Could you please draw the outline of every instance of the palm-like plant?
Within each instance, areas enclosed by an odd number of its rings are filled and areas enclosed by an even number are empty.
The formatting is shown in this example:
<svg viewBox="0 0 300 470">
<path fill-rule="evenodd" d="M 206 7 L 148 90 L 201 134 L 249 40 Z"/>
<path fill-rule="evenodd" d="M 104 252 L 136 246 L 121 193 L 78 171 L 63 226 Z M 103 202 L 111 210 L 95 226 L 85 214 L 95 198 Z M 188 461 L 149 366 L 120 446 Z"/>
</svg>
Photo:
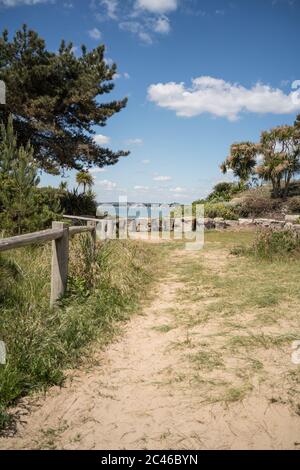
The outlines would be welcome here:
<svg viewBox="0 0 300 470">
<path fill-rule="evenodd" d="M 293 176 L 300 172 L 300 138 L 297 126 L 281 126 L 262 133 L 261 140 L 259 147 L 263 158 L 262 164 L 258 166 L 256 170 L 258 175 L 266 181 L 271 181 L 273 188 L 273 195 L 276 197 L 287 197 L 291 181 Z"/>
<path fill-rule="evenodd" d="M 83 192 L 85 195 L 86 191 L 86 188 L 91 189 L 94 183 L 94 180 L 91 174 L 86 170 L 82 170 L 78 172 L 76 176 L 76 181 L 78 185 L 78 189 L 81 186 L 83 186 Z"/>
<path fill-rule="evenodd" d="M 238 177 L 241 185 L 245 185 L 254 171 L 256 163 L 258 151 L 258 148 L 256 144 L 249 142 L 243 142 L 239 143 L 236 143 L 232 145 L 230 150 L 230 154 L 225 161 L 221 164 L 220 168 L 223 174 L 225 174 L 230 170 L 232 170 L 235 177 Z"/>
</svg>

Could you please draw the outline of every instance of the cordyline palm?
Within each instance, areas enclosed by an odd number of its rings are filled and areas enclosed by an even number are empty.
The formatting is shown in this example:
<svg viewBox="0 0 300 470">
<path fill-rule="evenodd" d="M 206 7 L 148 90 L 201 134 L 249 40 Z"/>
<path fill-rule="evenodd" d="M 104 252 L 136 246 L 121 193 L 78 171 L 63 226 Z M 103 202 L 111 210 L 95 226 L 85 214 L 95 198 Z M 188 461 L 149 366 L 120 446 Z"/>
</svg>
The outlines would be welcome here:
<svg viewBox="0 0 300 470">
<path fill-rule="evenodd" d="M 296 126 L 281 126 L 262 133 L 260 145 L 259 146 L 260 152 L 263 156 L 263 163 L 257 167 L 256 171 L 259 176 L 266 181 L 271 181 L 273 188 L 273 195 L 276 197 L 287 197 L 291 180 L 294 175 L 300 172 L 300 131 Z"/>
<path fill-rule="evenodd" d="M 90 190 L 94 183 L 94 180 L 92 176 L 88 171 L 84 170 L 81 171 L 76 174 L 76 181 L 78 185 L 78 187 L 83 186 L 83 192 L 85 195 L 86 191 L 87 186 Z"/>
<path fill-rule="evenodd" d="M 243 185 L 247 182 L 249 178 L 254 172 L 254 168 L 256 164 L 256 159 L 258 151 L 257 145 L 250 142 L 242 142 L 240 143 L 236 143 L 232 145 L 230 150 L 230 154 L 220 167 L 221 171 L 225 174 L 230 170 L 232 170 L 235 177 L 239 178 L 241 185 Z"/>
</svg>

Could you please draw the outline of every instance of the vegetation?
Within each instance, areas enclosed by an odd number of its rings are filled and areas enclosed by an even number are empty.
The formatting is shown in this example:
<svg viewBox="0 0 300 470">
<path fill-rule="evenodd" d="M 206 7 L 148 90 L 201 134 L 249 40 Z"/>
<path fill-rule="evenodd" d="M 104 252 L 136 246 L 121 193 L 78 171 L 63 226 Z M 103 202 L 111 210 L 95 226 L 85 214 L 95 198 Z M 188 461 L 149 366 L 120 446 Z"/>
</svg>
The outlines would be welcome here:
<svg viewBox="0 0 300 470">
<path fill-rule="evenodd" d="M 89 52 L 83 45 L 80 58 L 75 55 L 72 43 L 66 44 L 63 40 L 57 53 L 46 49 L 45 41 L 34 31 L 29 30 L 25 24 L 10 41 L 8 31 L 4 31 L 0 40 L 0 79 L 6 83 L 7 95 L 7 105 L 0 107 L 0 120 L 6 124 L 10 114 L 14 114 L 19 146 L 26 146 L 29 140 L 33 146 L 35 158 L 40 168 L 48 172 L 58 174 L 67 169 L 79 170 L 95 165 L 101 167 L 117 163 L 120 157 L 128 155 L 128 152 L 120 151 L 114 152 L 107 148 L 100 147 L 93 139 L 95 125 L 105 126 L 108 119 L 126 107 L 127 99 L 104 103 L 99 101 L 99 97 L 111 92 L 114 87 L 113 79 L 116 73 L 116 65 L 108 65 L 104 59 L 105 47 L 101 45 Z"/>
<path fill-rule="evenodd" d="M 207 200 L 207 201 L 212 202 L 219 202 L 230 201 L 234 195 L 238 194 L 243 188 L 239 185 L 235 183 L 227 182 L 220 182 L 215 185 L 212 192 L 208 195 Z"/>
<path fill-rule="evenodd" d="M 94 180 L 92 176 L 89 172 L 85 170 L 81 170 L 81 171 L 77 173 L 76 177 L 76 181 L 78 185 L 78 189 L 81 186 L 83 186 L 83 192 L 85 195 L 86 191 L 86 189 L 87 187 L 90 191 L 94 183 Z"/>
<path fill-rule="evenodd" d="M 292 264 L 290 255 L 270 261 L 249 256 L 237 257 L 228 255 L 238 243 L 247 251 L 254 243 L 255 234 L 250 232 L 228 232 L 207 231 L 205 249 L 173 260 L 173 276 L 176 272 L 183 285 L 178 291 L 176 307 L 168 312 L 174 318 L 168 322 L 169 330 L 177 328 L 177 339 L 172 345 L 172 351 L 179 356 L 177 363 L 183 363 L 181 370 L 177 367 L 168 377 L 178 388 L 182 382 L 183 390 L 193 387 L 199 406 L 214 402 L 229 403 L 239 402 L 250 396 L 256 400 L 260 399 L 262 403 L 281 403 L 299 413 L 300 396 L 299 391 L 300 369 L 286 360 L 291 343 L 299 338 L 300 326 L 298 311 L 300 296 L 299 285 L 300 266 L 299 257 L 294 257 Z M 249 406 L 249 399 L 244 407 Z"/>
<path fill-rule="evenodd" d="M 285 125 L 274 128 L 269 131 L 262 132 L 261 136 L 260 143 L 243 142 L 233 144 L 231 147 L 230 156 L 221 164 L 221 171 L 226 174 L 230 169 L 235 177 L 239 178 L 240 184 L 245 186 L 248 183 L 251 176 L 255 175 L 263 181 L 272 183 L 273 197 L 286 199 L 289 194 L 290 187 L 292 180 L 300 171 L 300 116 L 298 116 L 294 126 Z"/>
<path fill-rule="evenodd" d="M 242 142 L 240 143 L 236 143 L 231 146 L 230 153 L 226 160 L 222 163 L 221 167 L 221 171 L 225 174 L 230 170 L 232 171 L 234 176 L 238 178 L 242 186 L 246 184 L 250 177 L 250 176 L 254 174 L 254 170 L 256 163 L 257 150 L 257 146 L 249 142 Z"/>
<path fill-rule="evenodd" d="M 244 254 L 253 256 L 258 259 L 271 261 L 278 260 L 285 260 L 291 258 L 295 260 L 300 257 L 300 234 L 293 230 L 268 228 L 259 230 L 256 234 L 255 240 L 251 246 L 247 248 L 243 247 L 243 248 L 238 247 L 233 250 L 233 254 Z"/>
<path fill-rule="evenodd" d="M 0 367 L 0 426 L 5 424 L 8 418 L 5 409 L 20 397 L 37 389 L 62 382 L 64 369 L 77 363 L 82 357 L 82 350 L 86 349 L 94 339 L 102 346 L 113 336 L 117 329 L 117 323 L 126 320 L 136 307 L 139 301 L 147 296 L 147 287 L 152 278 L 151 274 L 155 261 L 155 254 L 152 248 L 134 242 L 120 241 L 112 241 L 98 245 L 95 262 L 91 254 L 90 236 L 76 236 L 73 241 L 70 250 L 70 279 L 68 296 L 52 311 L 49 307 L 49 271 L 51 256 L 50 245 L 34 248 L 28 248 L 9 253 L 0 258 L 0 307 L 1 321 L 0 338 L 6 343 L 8 355 L 6 365 Z"/>
</svg>

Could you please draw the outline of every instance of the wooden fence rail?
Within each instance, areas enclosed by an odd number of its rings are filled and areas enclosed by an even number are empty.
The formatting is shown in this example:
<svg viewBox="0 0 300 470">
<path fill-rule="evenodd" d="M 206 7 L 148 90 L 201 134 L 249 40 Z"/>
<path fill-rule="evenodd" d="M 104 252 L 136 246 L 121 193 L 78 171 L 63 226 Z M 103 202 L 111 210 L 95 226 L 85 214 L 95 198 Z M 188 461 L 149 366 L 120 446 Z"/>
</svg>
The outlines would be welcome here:
<svg viewBox="0 0 300 470">
<path fill-rule="evenodd" d="M 52 222 L 52 229 L 42 231 L 4 239 L 0 239 L 0 253 L 6 251 L 23 247 L 30 245 L 49 242 L 52 241 L 52 255 L 51 278 L 51 290 L 50 305 L 53 306 L 62 297 L 66 290 L 68 275 L 69 253 L 69 237 L 78 234 L 87 232 L 91 234 L 93 242 L 93 250 L 95 250 L 96 236 L 96 222 L 88 219 L 87 226 L 70 227 L 69 224 L 61 222 Z"/>
</svg>

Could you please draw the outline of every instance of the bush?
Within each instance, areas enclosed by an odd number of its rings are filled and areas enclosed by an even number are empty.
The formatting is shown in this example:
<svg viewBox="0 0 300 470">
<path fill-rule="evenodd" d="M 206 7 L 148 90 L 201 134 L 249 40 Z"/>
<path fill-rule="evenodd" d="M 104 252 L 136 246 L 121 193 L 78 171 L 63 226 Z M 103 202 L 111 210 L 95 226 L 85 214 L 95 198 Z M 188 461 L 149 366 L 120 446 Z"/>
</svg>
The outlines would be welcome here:
<svg viewBox="0 0 300 470">
<path fill-rule="evenodd" d="M 287 201 L 287 208 L 289 213 L 296 214 L 300 214 L 300 196 L 296 196 L 291 198 Z"/>
<path fill-rule="evenodd" d="M 292 256 L 294 258 L 300 256 L 300 234 L 292 230 L 283 230 L 271 228 L 262 229 L 257 232 L 253 245 L 249 248 L 240 247 L 236 247 L 232 250 L 232 254 L 239 255 L 245 254 L 253 256 L 258 259 L 271 261 L 288 259 Z"/>
<path fill-rule="evenodd" d="M 238 205 L 237 209 L 241 217 L 256 217 L 269 216 L 273 214 L 271 213 L 277 212 L 281 209 L 282 205 L 282 201 L 280 200 L 273 199 L 254 194 L 250 194 Z"/>
<path fill-rule="evenodd" d="M 208 202 L 204 204 L 204 209 L 205 217 L 210 218 L 219 218 L 217 217 L 223 218 L 229 220 L 236 220 L 238 219 L 238 215 L 237 211 L 233 208 L 225 204 L 220 202 L 218 203 L 212 203 Z"/>
<path fill-rule="evenodd" d="M 209 195 L 206 200 L 210 202 L 215 202 L 230 201 L 231 198 L 242 190 L 246 188 L 241 186 L 235 183 L 227 182 L 220 182 L 214 186 L 213 190 Z"/>
</svg>

